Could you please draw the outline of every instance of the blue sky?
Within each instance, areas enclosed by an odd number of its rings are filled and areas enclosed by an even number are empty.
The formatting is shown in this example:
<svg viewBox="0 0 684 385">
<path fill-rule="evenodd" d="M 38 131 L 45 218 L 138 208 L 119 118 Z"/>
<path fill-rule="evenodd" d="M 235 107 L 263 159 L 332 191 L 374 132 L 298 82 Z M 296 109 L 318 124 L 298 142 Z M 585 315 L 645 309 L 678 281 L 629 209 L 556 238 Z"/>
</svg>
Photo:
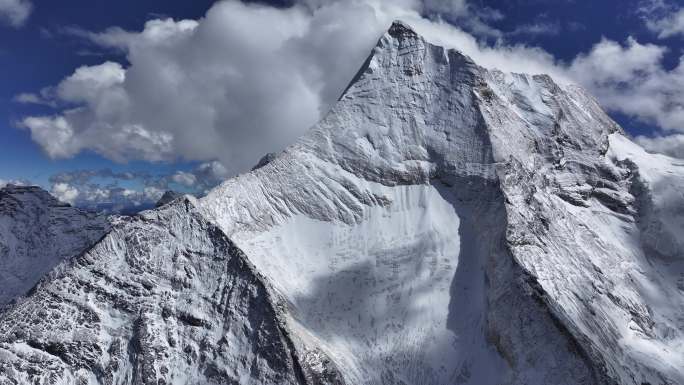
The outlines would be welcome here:
<svg viewBox="0 0 684 385">
<path fill-rule="evenodd" d="M 100 51 L 95 54 L 88 54 L 89 46 L 71 36 L 64 36 L 61 30 L 66 27 L 76 26 L 90 30 L 101 30 L 114 25 L 133 30 L 140 29 L 146 21 L 161 15 L 177 18 L 200 18 L 214 1 L 120 1 L 66 0 L 58 2 L 45 2 L 34 4 L 33 11 L 24 26 L 16 29 L 6 25 L 0 27 L 0 68 L 4 68 L 0 76 L 0 141 L 2 145 L 0 153 L 0 180 L 25 179 L 48 187 L 48 178 L 56 173 L 84 169 L 109 168 L 122 171 L 148 171 L 158 173 L 168 173 L 180 169 L 188 169 L 191 165 L 183 164 L 136 162 L 125 164 L 113 162 L 95 154 L 86 152 L 69 159 L 55 161 L 44 155 L 40 147 L 31 140 L 29 132 L 17 128 L 13 123 L 27 115 L 52 112 L 47 107 L 20 104 L 13 101 L 14 97 L 23 92 L 34 91 L 56 83 L 82 65 L 95 65 L 107 60 L 126 61 L 122 54 Z"/>
<path fill-rule="evenodd" d="M 624 98 L 627 93 L 649 100 L 660 84 L 675 84 L 684 78 L 676 70 L 684 49 L 684 25 L 680 32 L 676 17 L 682 6 L 666 0 L 582 1 L 401 0 L 397 2 L 356 0 L 345 4 L 336 1 L 260 2 L 260 6 L 247 7 L 235 0 L 217 5 L 213 1 L 160 0 L 136 1 L 64 0 L 57 2 L 12 0 L 18 6 L 32 6 L 26 18 L 6 16 L 0 26 L 0 155 L 0 181 L 22 180 L 41 185 L 75 204 L 88 205 L 86 190 L 97 188 L 141 191 L 136 201 L 147 201 L 166 187 L 200 194 L 224 177 L 247 170 L 264 153 L 282 148 L 317 119 L 344 86 L 374 42 L 388 18 L 406 14 L 429 28 L 445 21 L 457 30 L 454 46 L 472 37 L 482 44 L 471 56 L 486 48 L 494 53 L 509 52 L 521 62 L 505 70 L 525 70 L 523 58 L 531 55 L 540 68 L 569 77 L 595 92 L 616 120 L 635 136 L 642 136 L 642 144 L 673 155 L 684 153 L 673 138 L 684 132 L 677 110 L 684 99 L 675 88 L 660 99 L 664 101 L 647 109 Z M 56 133 L 60 126 L 56 117 L 63 117 L 75 134 L 62 143 Z M 89 178 L 64 177 L 79 170 L 95 170 Z M 94 76 L 101 80 L 96 91 L 82 80 Z M 93 68 L 82 77 L 72 76 L 80 67 Z M 32 103 L 17 102 L 18 95 L 30 95 Z M 276 71 L 263 62 L 282 60 Z M 657 146 L 649 137 L 667 135 Z M 167 43 L 156 38 L 161 31 L 169 35 Z M 154 194 L 142 195 L 143 187 L 154 187 Z M 47 119 L 26 122 L 27 117 L 51 117 Z M 218 67 L 225 68 L 205 78 L 201 77 Z M 121 178 L 123 172 L 135 173 L 135 178 Z M 83 108 L 84 113 L 70 114 L 72 108 Z M 374 3 L 374 17 L 365 3 Z M 355 32 L 352 36 L 339 31 L 345 28 Z M 184 19 L 199 21 L 188 24 L 178 23 Z M 630 69 L 622 70 L 623 63 L 632 63 Z M 43 136 L 34 141 L 30 133 Z M 120 108 L 106 109 L 120 102 Z M 275 93 L 283 87 L 288 93 Z"/>
<path fill-rule="evenodd" d="M 0 68 L 4 69 L 0 75 L 0 174 L 0 180 L 26 182 L 51 189 L 52 185 L 50 178 L 57 175 L 85 170 L 112 170 L 116 172 L 145 173 L 162 177 L 181 171 L 191 171 L 198 162 L 147 162 L 143 161 L 115 162 L 87 150 L 67 159 L 52 160 L 31 138 L 30 132 L 17 126 L 16 122 L 24 116 L 54 112 L 50 107 L 18 103 L 14 100 L 16 95 L 26 92 L 38 90 L 57 83 L 76 68 L 85 65 L 94 65 L 110 60 L 125 62 L 125 54 L 103 50 L 91 51 L 89 45 L 64 32 L 64 28 L 75 27 L 96 31 L 115 26 L 133 30 L 140 29 L 147 20 L 160 17 L 185 18 L 201 18 L 214 1 L 118 1 L 66 0 L 59 2 L 46 2 L 34 5 L 30 17 L 23 26 L 16 28 L 6 25 L 0 25 Z M 122 188 L 141 190 L 144 186 L 142 180 L 124 180 L 108 178 L 100 178 L 90 181 L 108 187 L 113 184 Z M 168 186 L 179 191 L 200 192 L 182 185 Z M 152 202 L 143 202 L 142 206 L 147 207 Z"/>
</svg>

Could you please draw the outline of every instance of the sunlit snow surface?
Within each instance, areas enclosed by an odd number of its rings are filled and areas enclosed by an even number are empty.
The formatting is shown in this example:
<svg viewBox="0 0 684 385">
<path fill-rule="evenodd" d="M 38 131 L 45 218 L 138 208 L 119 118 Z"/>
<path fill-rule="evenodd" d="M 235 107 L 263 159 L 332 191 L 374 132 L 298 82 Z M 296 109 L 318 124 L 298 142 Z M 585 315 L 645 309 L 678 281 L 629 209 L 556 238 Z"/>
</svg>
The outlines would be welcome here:
<svg viewBox="0 0 684 385">
<path fill-rule="evenodd" d="M 650 325 L 640 325 L 632 320 L 624 330 L 624 344 L 633 349 L 639 360 L 652 361 L 656 365 L 667 367 L 672 377 L 684 381 L 683 369 L 684 365 L 684 160 L 671 158 L 663 155 L 646 153 L 642 148 L 622 135 L 615 134 L 610 137 L 610 148 L 608 157 L 634 171 L 635 185 L 632 189 L 636 197 L 639 210 L 636 225 L 638 229 L 628 229 L 628 238 L 622 244 L 624 248 L 623 256 L 640 249 L 644 254 L 644 258 L 634 273 L 637 288 L 652 320 Z M 629 250 L 629 246 L 636 246 Z"/>
<path fill-rule="evenodd" d="M 402 186 L 389 188 L 373 185 L 391 201 L 387 207 L 366 208 L 358 225 L 349 225 L 339 222 L 324 222 L 299 215 L 263 233 L 241 235 L 235 238 L 259 269 L 269 277 L 294 305 L 294 318 L 336 356 L 344 361 L 351 383 L 370 383 L 385 378 L 393 383 L 401 381 L 409 384 L 430 383 L 448 383 L 458 378 L 460 369 L 472 375 L 470 384 L 497 383 L 504 372 L 504 363 L 484 339 L 484 269 L 475 267 L 458 277 L 470 282 L 458 282 L 468 295 L 457 307 L 458 317 L 468 324 L 457 331 L 448 329 L 447 323 L 460 250 L 459 219 L 449 196 L 444 196 L 433 186 Z"/>
</svg>

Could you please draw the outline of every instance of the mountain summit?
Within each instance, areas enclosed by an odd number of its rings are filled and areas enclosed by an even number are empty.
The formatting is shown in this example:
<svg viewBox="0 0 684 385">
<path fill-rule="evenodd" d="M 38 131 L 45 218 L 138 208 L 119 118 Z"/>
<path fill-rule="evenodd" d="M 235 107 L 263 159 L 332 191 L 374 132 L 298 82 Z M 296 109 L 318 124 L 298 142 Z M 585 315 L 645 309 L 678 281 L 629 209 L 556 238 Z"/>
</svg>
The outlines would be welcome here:
<svg viewBox="0 0 684 385">
<path fill-rule="evenodd" d="M 262 166 L 220 185 L 199 201 L 188 196 L 119 223 L 93 247 L 49 274 L 31 294 L 0 315 L 0 381 L 77 384 L 498 384 L 684 384 L 684 214 L 684 166 L 673 159 L 647 153 L 630 141 L 590 95 L 577 86 L 558 84 L 547 75 L 510 74 L 482 68 L 460 52 L 432 45 L 403 23 L 392 24 L 332 111 L 301 139 Z"/>
</svg>

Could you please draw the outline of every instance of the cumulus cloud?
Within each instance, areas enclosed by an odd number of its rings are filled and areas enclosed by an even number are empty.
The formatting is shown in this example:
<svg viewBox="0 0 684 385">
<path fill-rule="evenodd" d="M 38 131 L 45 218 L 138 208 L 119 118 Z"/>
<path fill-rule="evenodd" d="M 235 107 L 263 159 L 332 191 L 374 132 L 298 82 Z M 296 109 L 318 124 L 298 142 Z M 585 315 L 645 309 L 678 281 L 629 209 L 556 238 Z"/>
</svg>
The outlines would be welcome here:
<svg viewBox="0 0 684 385">
<path fill-rule="evenodd" d="M 225 176 L 249 169 L 263 154 L 281 149 L 314 124 L 338 98 L 379 37 L 394 19 L 402 19 L 434 43 L 461 50 L 483 66 L 512 72 L 549 73 L 561 82 L 578 82 L 595 93 L 606 107 L 656 124 L 666 130 L 684 130 L 684 86 L 684 65 L 668 71 L 661 65 L 666 48 L 651 44 L 642 44 L 631 38 L 624 43 L 603 39 L 588 52 L 566 65 L 541 49 L 522 45 L 506 45 L 500 40 L 488 45 L 476 36 L 480 33 L 490 37 L 499 33 L 475 26 L 503 16 L 492 10 L 476 10 L 465 1 L 371 0 L 303 0 L 288 8 L 277 8 L 228 0 L 215 3 L 201 20 L 150 20 L 140 32 L 111 28 L 102 32 L 71 31 L 98 46 L 121 51 L 126 54 L 127 64 L 109 62 L 80 68 L 57 85 L 43 90 L 34 98 L 24 97 L 25 102 L 48 101 L 62 107 L 54 116 L 28 116 L 21 122 L 50 157 L 68 158 L 81 151 L 90 150 L 121 163 L 129 160 L 168 161 L 179 159 L 204 162 L 218 161 Z M 186 175 L 177 174 L 175 182 L 188 186 L 203 184 Z M 445 20 L 475 20 L 466 32 Z"/>
<path fill-rule="evenodd" d="M 455 44 L 482 57 L 484 62 L 508 63 L 513 56 L 521 60 L 517 68 L 530 70 L 528 52 L 521 48 L 496 55 L 494 49 L 482 49 L 473 36 L 438 19 L 432 20 L 420 16 L 426 13 L 438 16 L 461 17 L 470 12 L 466 2 L 354 0 L 350 2 L 332 1 L 308 1 L 285 9 L 226 0 L 216 3 L 201 20 L 151 20 L 139 33 L 112 28 L 100 33 L 77 32 L 96 44 L 125 52 L 128 65 L 110 62 L 80 68 L 44 95 L 52 95 L 54 103 L 67 106 L 53 116 L 29 116 L 21 123 L 30 130 L 33 139 L 53 158 L 68 158 L 84 150 L 90 150 L 119 162 L 135 159 L 162 161 L 179 159 L 205 161 L 217 159 L 233 174 L 251 167 L 263 154 L 283 148 L 317 121 L 338 98 L 379 37 L 394 19 L 401 18 L 434 35 L 448 34 Z M 44 97 L 23 96 L 23 100 L 29 102 L 43 101 Z M 542 56 L 541 50 L 530 50 Z"/>
<path fill-rule="evenodd" d="M 24 25 L 31 13 L 33 6 L 29 0 L 0 0 L 0 22 L 15 27 L 20 27 Z"/>
<path fill-rule="evenodd" d="M 73 107 L 53 116 L 29 117 L 22 122 L 31 130 L 32 137 L 52 158 L 67 158 L 87 148 L 116 161 L 139 159 L 151 161 L 172 160 L 179 158 L 204 161 L 218 158 L 235 169 L 242 169 L 265 152 L 284 146 L 294 131 L 300 133 L 315 121 L 320 103 L 315 89 L 321 87 L 313 75 L 305 79 L 302 72 L 316 72 L 321 63 L 308 63 L 293 51 L 310 49 L 302 44 L 289 43 L 304 33 L 310 23 L 301 7 L 283 10 L 234 2 L 222 2 L 213 7 L 201 22 L 192 21 L 154 20 L 147 23 L 143 31 L 138 33 L 112 29 L 92 38 L 98 43 L 126 51 L 130 65 L 125 70 L 120 64 L 108 62 L 101 65 L 80 68 L 57 87 L 58 101 L 73 103 Z"/>
<path fill-rule="evenodd" d="M 618 111 L 656 125 L 667 131 L 684 131 L 684 63 L 680 59 L 680 64 L 672 70 L 667 70 L 662 63 L 667 48 L 652 44 L 642 44 L 630 37 L 624 45 L 614 41 L 604 39 L 593 47 L 590 52 L 575 59 L 569 69 L 570 77 L 591 90 L 608 110 Z"/>
<path fill-rule="evenodd" d="M 74 187 L 66 183 L 55 183 L 52 187 L 51 192 L 57 199 L 65 203 L 74 204 L 79 195 L 79 191 Z"/>
<path fill-rule="evenodd" d="M 212 161 L 210 162 L 206 162 L 201 164 L 191 171 L 192 179 L 196 182 L 192 185 L 198 193 L 203 193 L 212 188 L 232 175 L 227 168 L 219 161 Z"/>
<path fill-rule="evenodd" d="M 674 68 L 669 70 L 662 63 L 668 48 L 653 44 L 642 44 L 630 36 L 624 44 L 605 39 L 596 44 L 589 53 L 577 57 L 568 68 L 568 76 L 588 89 L 598 97 L 604 107 L 611 111 L 617 111 L 660 128 L 658 136 L 654 137 L 638 136 L 635 140 L 649 151 L 684 158 L 684 113 L 684 57 L 680 58 L 679 64 Z"/>
</svg>

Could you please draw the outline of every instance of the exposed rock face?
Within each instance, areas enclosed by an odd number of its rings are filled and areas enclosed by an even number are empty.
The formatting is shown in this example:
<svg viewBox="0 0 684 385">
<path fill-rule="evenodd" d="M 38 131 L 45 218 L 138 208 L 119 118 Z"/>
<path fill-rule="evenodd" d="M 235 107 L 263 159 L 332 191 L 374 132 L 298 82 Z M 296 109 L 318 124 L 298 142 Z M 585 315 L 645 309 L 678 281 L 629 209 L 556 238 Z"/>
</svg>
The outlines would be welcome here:
<svg viewBox="0 0 684 385">
<path fill-rule="evenodd" d="M 160 207 L 165 205 L 168 204 L 176 199 L 180 198 L 183 194 L 173 191 L 169 190 L 164 193 L 160 199 L 156 202 L 155 207 Z"/>
<path fill-rule="evenodd" d="M 26 293 L 48 272 L 64 259 L 78 254 L 95 243 L 108 231 L 109 223 L 105 216 L 84 211 L 60 202 L 41 188 L 10 185 L 0 190 L 0 308 L 16 297 Z"/>
<path fill-rule="evenodd" d="M 252 171 L 263 167 L 269 163 L 277 157 L 277 153 L 268 153 L 262 157 L 252 169 Z"/>
<path fill-rule="evenodd" d="M 386 33 L 348 89 L 327 116 L 297 143 L 251 172 L 224 183 L 199 201 L 185 198 L 120 223 L 91 250 L 54 270 L 33 293 L 0 316 L 0 382 L 21 383 L 30 378 L 41 384 L 159 384 L 237 383 L 242 384 L 584 384 L 684 384 L 684 256 L 682 252 L 684 165 L 670 158 L 648 154 L 631 142 L 588 94 L 574 86 L 559 85 L 545 75 L 506 74 L 482 68 L 461 53 L 431 45 L 402 23 L 395 23 Z"/>
</svg>

